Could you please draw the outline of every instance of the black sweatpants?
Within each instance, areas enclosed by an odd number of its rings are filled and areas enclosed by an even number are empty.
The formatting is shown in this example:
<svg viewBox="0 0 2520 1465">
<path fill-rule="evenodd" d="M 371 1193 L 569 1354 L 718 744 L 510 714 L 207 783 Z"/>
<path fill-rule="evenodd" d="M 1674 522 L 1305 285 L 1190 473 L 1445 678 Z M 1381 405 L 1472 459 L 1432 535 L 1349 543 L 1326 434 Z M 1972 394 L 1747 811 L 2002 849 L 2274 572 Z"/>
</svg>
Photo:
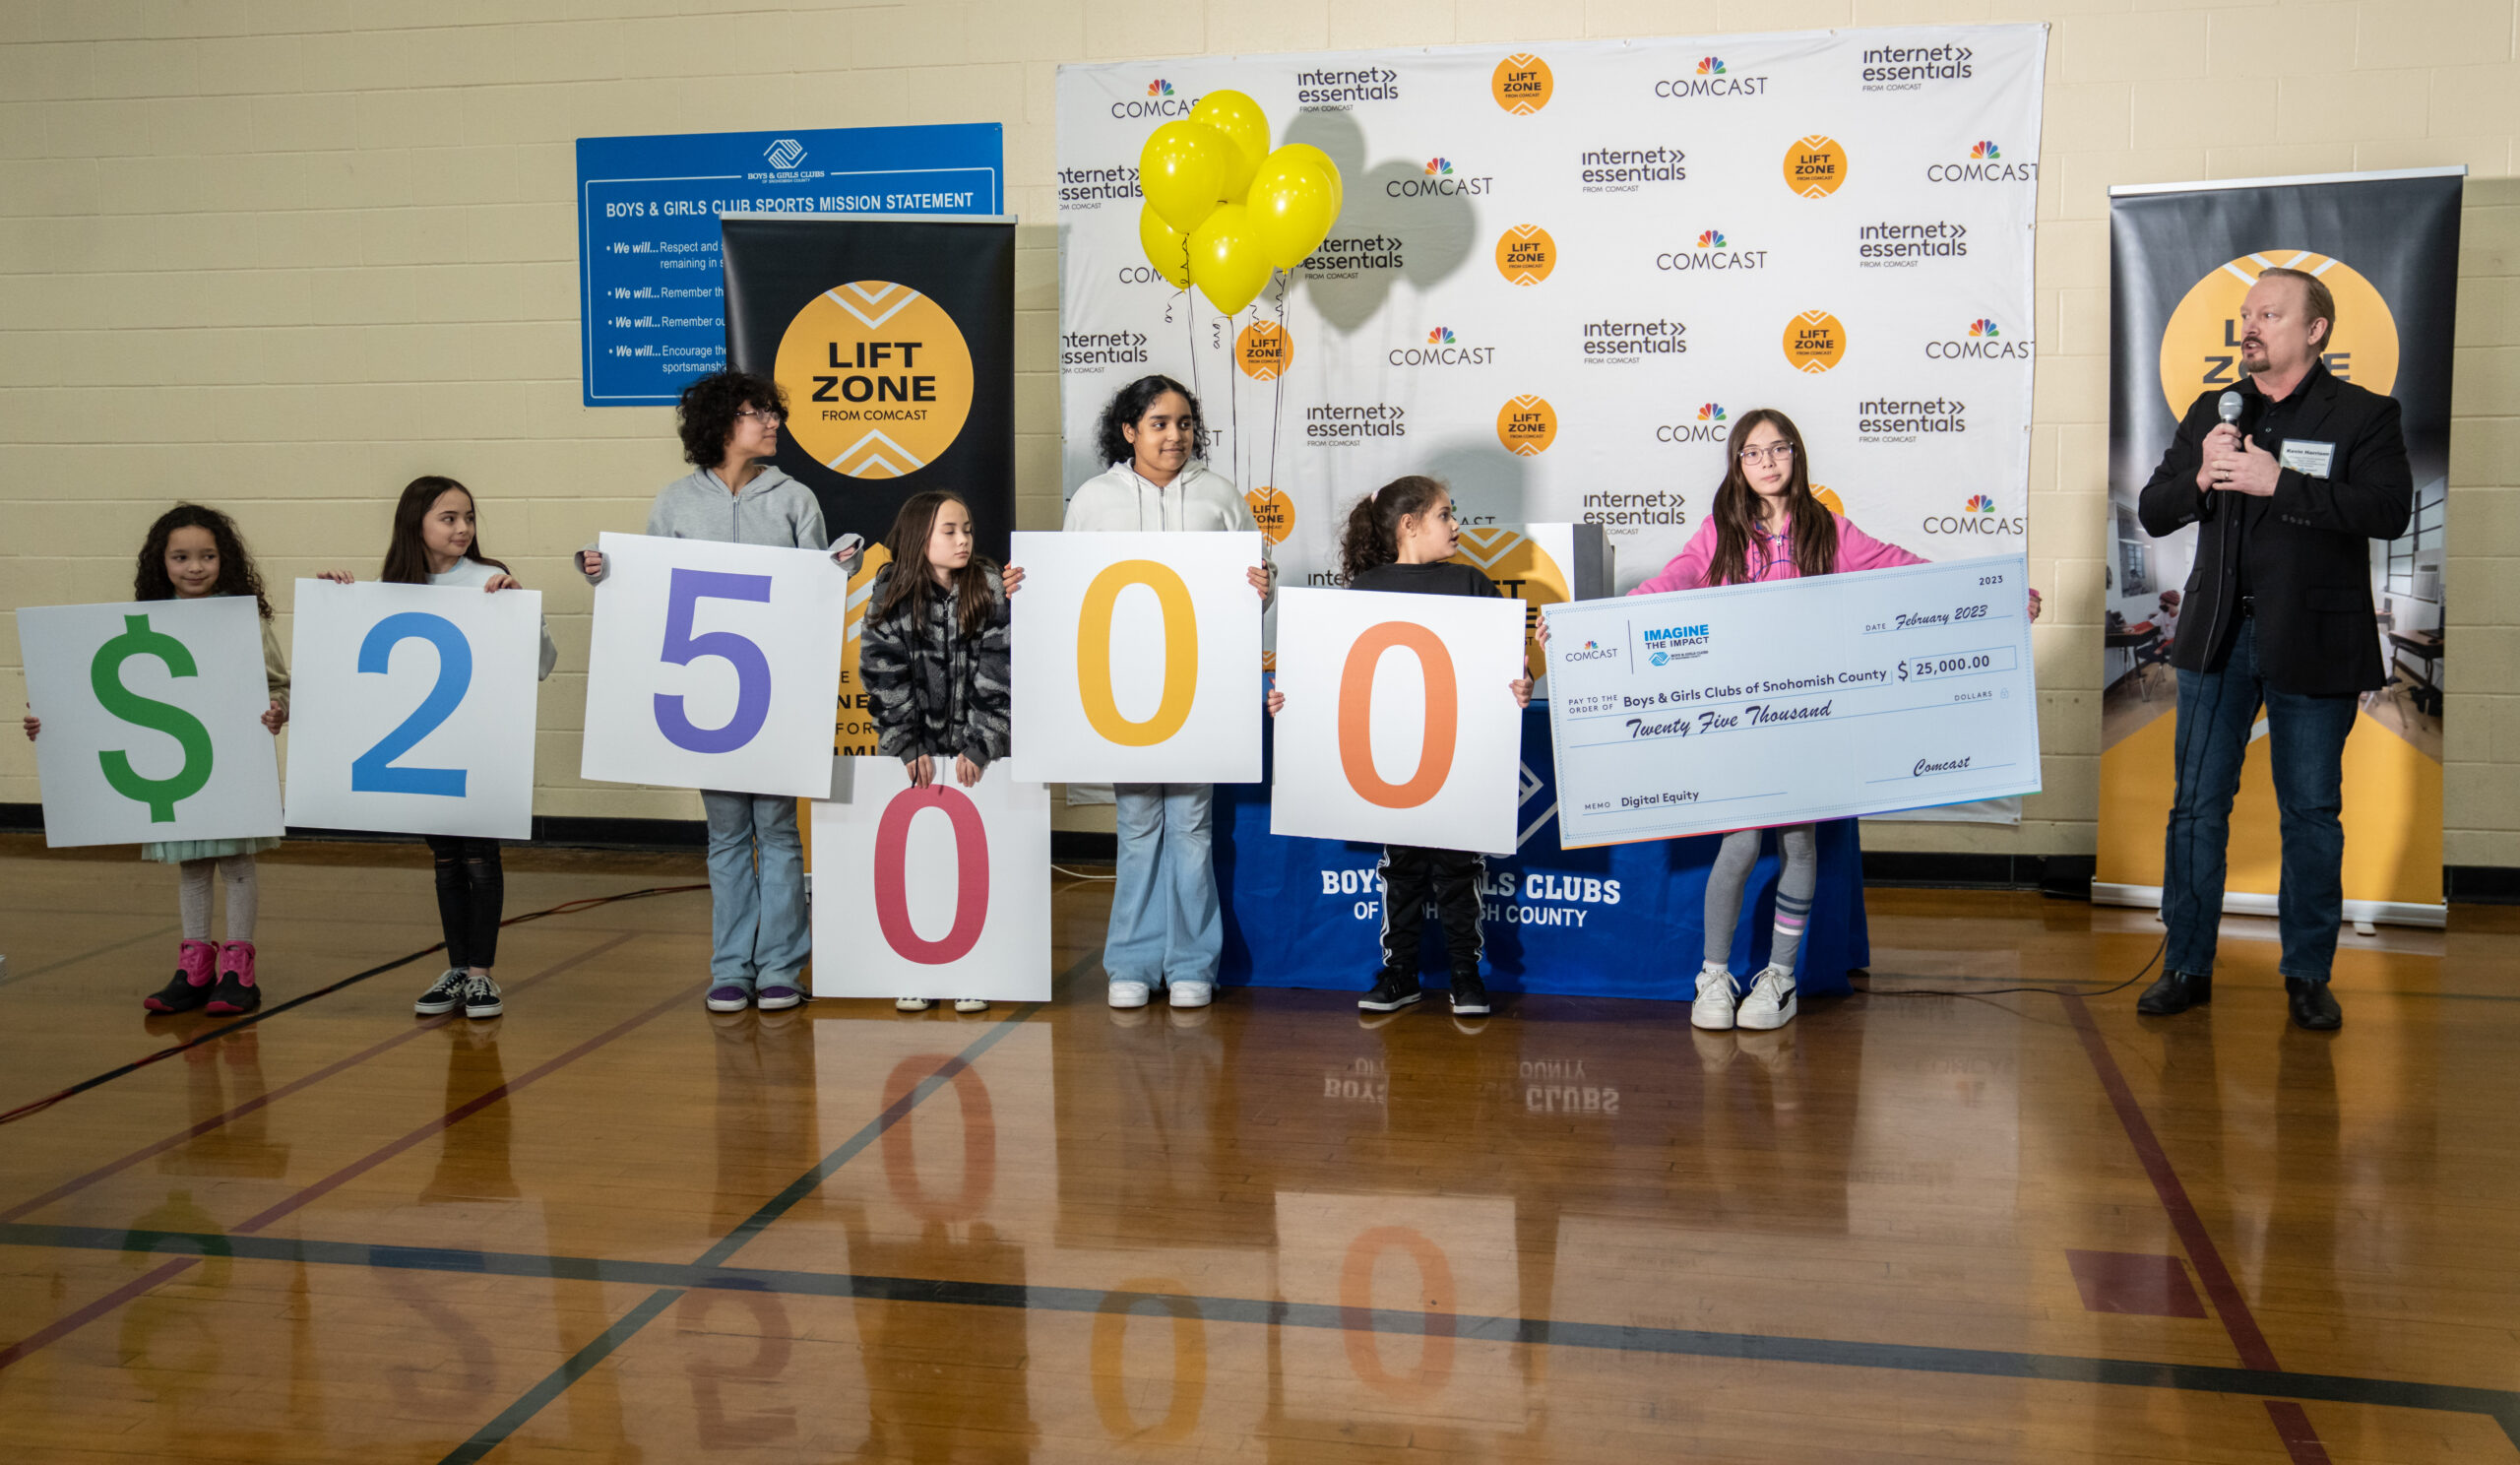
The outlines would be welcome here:
<svg viewBox="0 0 2520 1465">
<path fill-rule="evenodd" d="M 1480 885 L 1484 872 L 1484 856 L 1471 852 L 1395 845 L 1387 846 L 1379 867 L 1384 884 L 1383 970 L 1414 979 L 1418 971 L 1425 903 L 1431 894 L 1435 903 L 1453 974 L 1477 974 L 1483 951 Z"/>
<path fill-rule="evenodd" d="M 499 844 L 490 838 L 423 836 L 433 855 L 437 897 L 450 968 L 494 967 L 504 898 L 503 873 Z"/>
</svg>

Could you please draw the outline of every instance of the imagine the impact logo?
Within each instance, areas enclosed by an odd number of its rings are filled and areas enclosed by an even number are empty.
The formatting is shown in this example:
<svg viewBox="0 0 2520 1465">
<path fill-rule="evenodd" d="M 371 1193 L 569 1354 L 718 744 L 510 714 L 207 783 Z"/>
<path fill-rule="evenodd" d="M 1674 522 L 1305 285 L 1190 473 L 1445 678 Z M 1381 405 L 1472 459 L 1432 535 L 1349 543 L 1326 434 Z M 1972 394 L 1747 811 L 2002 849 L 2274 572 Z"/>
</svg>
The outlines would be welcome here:
<svg viewBox="0 0 2520 1465">
<path fill-rule="evenodd" d="M 1994 141 L 1982 140 L 1974 144 L 1968 156 L 1974 160 L 1994 160 L 2000 159 L 2000 148 Z"/>
<path fill-rule="evenodd" d="M 1439 157 L 1426 160 L 1423 169 L 1425 174 L 1431 176 L 1449 176 L 1453 171 L 1453 166 L 1449 159 Z"/>
<path fill-rule="evenodd" d="M 791 138 L 779 138 L 765 152 L 764 156 L 774 168 L 785 171 L 793 168 L 806 157 L 807 151 L 799 141 Z"/>
<path fill-rule="evenodd" d="M 1697 414 L 1697 421 L 1720 423 L 1727 420 L 1727 412 L 1720 404 L 1708 403 L 1702 405 Z"/>
<path fill-rule="evenodd" d="M 1719 76 L 1727 74 L 1726 64 L 1721 57 L 1709 56 L 1700 59 L 1696 68 L 1696 74 L 1702 76 Z"/>
<path fill-rule="evenodd" d="M 1174 88 L 1168 81 L 1158 79 L 1150 82 L 1146 95 L 1152 97 L 1167 97 L 1174 95 Z"/>
<path fill-rule="evenodd" d="M 1981 514 L 1990 514 L 1994 512 L 1994 503 L 1989 495 L 1980 493 L 1971 497 L 1964 506 L 1967 512 Z"/>
<path fill-rule="evenodd" d="M 1967 335 L 1972 338 L 1993 339 L 1999 337 L 2000 333 L 1996 323 L 1991 318 L 1980 318 L 1970 323 Z"/>
<path fill-rule="evenodd" d="M 1720 229 L 1711 228 L 1701 232 L 1697 240 L 1697 246 L 1702 249 L 1718 249 L 1727 247 L 1729 241 Z"/>
<path fill-rule="evenodd" d="M 1457 339 L 1451 328 L 1439 326 L 1429 331 L 1427 345 L 1454 345 Z"/>
</svg>

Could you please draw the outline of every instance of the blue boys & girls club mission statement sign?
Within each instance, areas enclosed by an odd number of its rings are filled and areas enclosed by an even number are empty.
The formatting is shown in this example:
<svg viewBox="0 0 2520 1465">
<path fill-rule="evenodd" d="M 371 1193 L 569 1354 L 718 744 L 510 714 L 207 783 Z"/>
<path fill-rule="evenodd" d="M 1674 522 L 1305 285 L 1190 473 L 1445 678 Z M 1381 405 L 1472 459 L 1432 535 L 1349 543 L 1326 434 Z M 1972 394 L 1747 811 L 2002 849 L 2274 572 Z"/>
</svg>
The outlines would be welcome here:
<svg viewBox="0 0 2520 1465">
<path fill-rule="evenodd" d="M 719 217 L 725 214 L 868 215 L 997 215 L 1002 210 L 1002 134 L 998 123 L 577 139 L 576 147 L 580 221 L 583 401 L 586 406 L 672 406 L 689 380 L 724 366 L 726 343 Z"/>
</svg>

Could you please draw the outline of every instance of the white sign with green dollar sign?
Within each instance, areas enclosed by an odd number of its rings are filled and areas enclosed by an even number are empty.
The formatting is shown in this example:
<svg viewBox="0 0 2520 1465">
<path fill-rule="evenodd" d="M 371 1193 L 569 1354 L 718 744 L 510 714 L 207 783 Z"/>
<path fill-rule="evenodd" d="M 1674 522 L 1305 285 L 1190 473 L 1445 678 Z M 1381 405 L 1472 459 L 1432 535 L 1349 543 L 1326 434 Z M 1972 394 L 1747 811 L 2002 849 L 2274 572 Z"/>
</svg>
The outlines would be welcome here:
<svg viewBox="0 0 2520 1465">
<path fill-rule="evenodd" d="M 260 721 L 270 703 L 256 604 L 247 597 L 215 597 L 196 600 L 21 608 L 16 617 L 32 714 L 41 721 L 36 749 L 47 843 L 49 847 L 279 836 L 284 825 L 275 738 Z"/>
</svg>

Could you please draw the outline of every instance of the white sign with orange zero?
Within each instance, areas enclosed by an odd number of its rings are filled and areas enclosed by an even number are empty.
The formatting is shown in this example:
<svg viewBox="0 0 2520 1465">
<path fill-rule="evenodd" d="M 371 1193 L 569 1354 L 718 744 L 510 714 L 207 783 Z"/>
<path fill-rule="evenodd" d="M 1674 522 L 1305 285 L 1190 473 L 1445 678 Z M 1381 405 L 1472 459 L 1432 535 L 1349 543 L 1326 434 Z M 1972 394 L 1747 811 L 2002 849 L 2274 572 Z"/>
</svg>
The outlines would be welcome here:
<svg viewBox="0 0 2520 1465">
<path fill-rule="evenodd" d="M 1291 588 L 1281 593 L 1277 628 L 1277 687 L 1288 699 L 1275 722 L 1271 831 L 1284 836 L 1372 841 L 1507 855 L 1516 847 L 1521 717 L 1510 684 L 1523 672 L 1523 604 L 1514 600 Z"/>
<path fill-rule="evenodd" d="M 1261 779 L 1259 658 L 1263 607 L 1245 573 L 1262 562 L 1263 536 L 1246 533 L 1018 533 L 1010 558 L 1027 573 L 1013 604 L 1013 764 L 1022 778 L 1041 782 L 1245 783 Z"/>
<path fill-rule="evenodd" d="M 965 789 L 942 759 L 928 788 L 914 789 L 903 761 L 888 756 L 835 759 L 834 798 L 812 803 L 814 989 L 815 997 L 973 997 L 1016 1001 L 1045 1001 L 1050 994 L 1049 838 L 1047 790 L 1013 778 L 1002 760 Z"/>
</svg>

